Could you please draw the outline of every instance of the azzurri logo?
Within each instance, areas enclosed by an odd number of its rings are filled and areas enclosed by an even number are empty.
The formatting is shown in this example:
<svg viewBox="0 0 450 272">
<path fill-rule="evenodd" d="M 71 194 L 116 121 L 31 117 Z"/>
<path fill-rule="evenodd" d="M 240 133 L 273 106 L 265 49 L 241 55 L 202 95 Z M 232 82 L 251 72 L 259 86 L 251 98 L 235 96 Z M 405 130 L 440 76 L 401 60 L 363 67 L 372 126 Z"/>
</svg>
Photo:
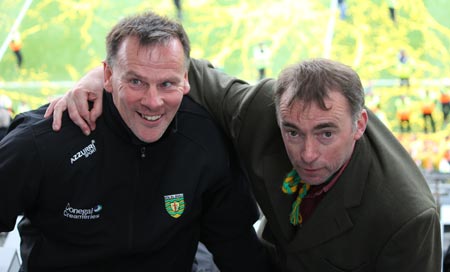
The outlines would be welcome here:
<svg viewBox="0 0 450 272">
<path fill-rule="evenodd" d="M 71 157 L 70 162 L 72 164 L 78 160 L 79 159 L 83 157 L 87 158 L 88 157 L 94 153 L 96 152 L 95 140 L 91 140 L 91 144 L 90 144 L 81 150 Z"/>
</svg>

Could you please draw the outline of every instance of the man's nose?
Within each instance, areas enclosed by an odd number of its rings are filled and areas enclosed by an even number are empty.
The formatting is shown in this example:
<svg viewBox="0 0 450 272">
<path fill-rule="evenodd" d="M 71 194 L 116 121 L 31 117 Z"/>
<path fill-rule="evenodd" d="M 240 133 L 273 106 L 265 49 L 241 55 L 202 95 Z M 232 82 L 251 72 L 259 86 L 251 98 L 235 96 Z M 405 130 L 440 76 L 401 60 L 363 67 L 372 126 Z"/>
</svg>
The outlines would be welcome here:
<svg viewBox="0 0 450 272">
<path fill-rule="evenodd" d="M 311 137 L 306 137 L 306 138 L 301 149 L 300 155 L 301 155 L 302 160 L 306 163 L 310 163 L 317 159 L 319 153 L 318 152 L 318 146 L 316 141 Z"/>
<path fill-rule="evenodd" d="M 161 106 L 163 103 L 163 101 L 157 87 L 151 85 L 145 93 L 141 100 L 141 104 L 142 104 L 150 108 L 153 108 Z"/>
</svg>

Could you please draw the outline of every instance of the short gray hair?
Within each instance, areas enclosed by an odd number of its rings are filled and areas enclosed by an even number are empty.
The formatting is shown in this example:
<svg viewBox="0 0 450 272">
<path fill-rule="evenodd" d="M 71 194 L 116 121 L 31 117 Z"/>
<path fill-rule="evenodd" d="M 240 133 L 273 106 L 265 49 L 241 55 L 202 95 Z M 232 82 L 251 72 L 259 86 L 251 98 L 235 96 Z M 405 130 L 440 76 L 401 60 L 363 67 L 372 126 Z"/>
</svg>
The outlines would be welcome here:
<svg viewBox="0 0 450 272">
<path fill-rule="evenodd" d="M 185 62 L 186 70 L 189 66 L 190 58 L 190 41 L 182 25 L 175 21 L 151 12 L 147 12 L 127 17 L 119 21 L 110 31 L 106 38 L 106 50 L 107 52 L 106 63 L 112 67 L 119 48 L 124 39 L 130 36 L 137 37 L 141 45 L 165 44 L 177 38 L 182 44 L 185 56 Z"/>
<path fill-rule="evenodd" d="M 288 91 L 291 96 L 288 102 L 290 106 L 295 100 L 302 100 L 306 105 L 310 105 L 314 102 L 318 104 L 321 109 L 328 110 L 323 100 L 328 97 L 329 92 L 333 90 L 341 92 L 349 103 L 351 113 L 353 121 L 356 122 L 360 113 L 364 107 L 365 100 L 363 87 L 360 79 L 357 73 L 350 67 L 339 62 L 327 59 L 319 58 L 304 61 L 286 68 L 281 72 L 275 86 L 274 102 L 277 110 L 278 115 L 281 97 Z"/>
</svg>

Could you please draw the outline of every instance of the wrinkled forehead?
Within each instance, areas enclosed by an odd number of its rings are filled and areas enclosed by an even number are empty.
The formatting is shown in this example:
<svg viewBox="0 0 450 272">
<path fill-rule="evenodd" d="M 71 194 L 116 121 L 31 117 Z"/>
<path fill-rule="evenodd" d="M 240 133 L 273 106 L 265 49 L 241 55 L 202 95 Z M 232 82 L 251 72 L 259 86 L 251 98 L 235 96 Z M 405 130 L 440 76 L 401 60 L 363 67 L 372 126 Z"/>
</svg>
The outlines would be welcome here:
<svg viewBox="0 0 450 272">
<path fill-rule="evenodd" d="M 292 106 L 295 102 L 296 104 L 300 103 L 304 106 L 302 108 L 307 109 L 313 105 L 318 106 L 324 110 L 327 110 L 328 107 L 325 105 L 329 102 L 331 95 L 330 93 L 337 93 L 339 92 L 332 89 L 326 88 L 317 89 L 310 87 L 308 88 L 296 89 L 292 87 L 286 90 L 280 97 L 280 104 L 283 104 L 287 106 Z"/>
<path fill-rule="evenodd" d="M 313 109 L 317 112 L 318 111 L 328 111 L 332 110 L 337 106 L 342 109 L 350 113 L 350 107 L 349 103 L 345 97 L 340 91 L 334 90 L 330 90 L 323 94 L 325 95 L 317 96 L 312 95 L 308 96 L 299 96 L 298 93 L 290 91 L 285 92 L 280 98 L 280 103 L 279 108 L 280 112 L 283 111 L 286 113 L 289 112 L 296 112 L 305 114 Z"/>
<path fill-rule="evenodd" d="M 184 63 L 184 67 L 187 71 L 189 63 L 189 59 L 187 58 L 182 45 L 179 39 L 172 37 L 162 40 L 153 40 L 149 42 L 142 42 L 138 36 L 129 36 L 122 41 L 118 48 L 117 56 L 115 56 L 117 62 L 124 59 L 123 58 L 129 59 L 133 59 L 140 58 L 144 55 L 153 60 L 162 59 L 160 60 L 171 59 L 175 59 Z"/>
</svg>

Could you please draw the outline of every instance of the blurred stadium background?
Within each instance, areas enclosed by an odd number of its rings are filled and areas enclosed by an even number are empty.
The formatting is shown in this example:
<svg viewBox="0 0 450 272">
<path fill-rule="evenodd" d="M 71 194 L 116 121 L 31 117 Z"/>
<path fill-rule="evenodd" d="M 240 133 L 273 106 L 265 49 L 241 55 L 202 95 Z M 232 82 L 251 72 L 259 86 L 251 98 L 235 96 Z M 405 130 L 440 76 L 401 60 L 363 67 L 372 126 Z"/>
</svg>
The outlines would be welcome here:
<svg viewBox="0 0 450 272">
<path fill-rule="evenodd" d="M 386 123 L 402 142 L 425 172 L 439 172 L 438 165 L 446 149 L 450 149 L 450 127 L 443 124 L 438 102 L 433 114 L 438 128 L 436 132 L 427 134 L 422 132 L 422 117 L 420 111 L 421 95 L 426 88 L 437 97 L 441 90 L 450 91 L 450 0 L 427 0 L 419 1 L 397 0 L 397 24 L 390 21 L 387 0 L 346 1 L 348 18 L 341 20 L 336 0 L 197 0 L 193 1 L 182 1 L 182 22 L 191 38 L 192 48 L 192 57 L 208 59 L 219 68 L 230 74 L 254 83 L 259 78 L 252 52 L 259 42 L 264 42 L 270 50 L 271 54 L 266 74 L 275 78 L 282 68 L 292 63 L 311 57 L 326 57 L 338 60 L 352 66 L 360 75 L 365 85 L 368 106 L 375 108 L 377 104 L 386 117 Z M 129 0 L 125 1 L 65 0 L 1 0 L 0 5 L 0 95 L 7 95 L 12 101 L 12 106 L 16 114 L 23 102 L 34 108 L 65 92 L 84 74 L 90 69 L 101 64 L 104 54 L 104 39 L 109 29 L 123 16 L 148 9 L 175 19 L 177 14 L 173 1 L 147 1 Z M 413 133 L 400 134 L 396 117 L 395 99 L 403 93 L 412 99 L 413 109 L 411 120 Z M 396 66 L 398 62 L 397 55 L 400 49 L 405 49 L 414 64 L 410 89 L 400 88 Z M 18 69 L 14 55 L 7 45 L 16 29 L 20 34 L 22 41 L 23 67 Z"/>
<path fill-rule="evenodd" d="M 209 59 L 217 68 L 252 83 L 259 79 L 253 53 L 256 47 L 261 42 L 267 45 L 271 53 L 266 73 L 267 77 L 276 77 L 282 68 L 292 63 L 311 57 L 325 57 L 335 59 L 352 66 L 359 74 L 365 86 L 368 106 L 385 115 L 387 125 L 404 145 L 425 174 L 440 206 L 444 235 L 444 250 L 450 242 L 450 174 L 439 170 L 439 164 L 450 147 L 450 127 L 443 123 L 440 105 L 437 101 L 433 115 L 437 126 L 437 131 L 433 133 L 423 133 L 423 123 L 420 108 L 423 92 L 428 89 L 437 98 L 440 91 L 450 92 L 450 0 L 396 0 L 397 24 L 390 20 L 387 0 L 346 0 L 348 17 L 340 19 L 336 0 L 196 0 L 192 1 L 182 1 L 182 22 L 191 39 L 192 47 L 192 57 Z M 173 0 L 126 1 L 76 0 L 0 0 L 0 97 L 10 97 L 15 115 L 24 103 L 32 109 L 65 92 L 87 71 L 101 64 L 104 56 L 104 39 L 109 29 L 122 17 L 132 13 L 151 10 L 175 19 L 177 14 Z M 395 101 L 401 95 L 407 95 L 412 100 L 411 133 L 400 134 L 396 113 Z M 413 63 L 414 69 L 410 76 L 411 88 L 400 88 L 397 70 L 399 49 L 405 49 Z M 22 42 L 23 66 L 19 69 L 16 64 L 16 59 L 8 44 L 15 31 L 19 31 Z"/>
<path fill-rule="evenodd" d="M 275 77 L 282 68 L 291 63 L 310 57 L 328 57 L 339 60 L 354 67 L 364 81 L 384 85 L 396 86 L 395 66 L 399 49 L 404 48 L 415 62 L 415 70 L 411 80 L 415 88 L 423 88 L 423 83 L 450 77 L 450 19 L 448 15 L 450 2 L 445 0 L 432 0 L 416 1 L 398 0 L 397 9 L 398 25 L 394 25 L 389 18 L 388 8 L 385 0 L 356 1 L 347 0 L 349 18 L 340 21 L 335 1 L 331 0 L 199 0 L 195 1 L 182 1 L 183 11 L 183 23 L 192 41 L 193 48 L 192 57 L 206 58 L 228 73 L 250 81 L 257 79 L 252 56 L 253 48 L 260 42 L 266 42 L 272 53 L 268 76 Z M 140 1 L 136 0 L 116 1 L 1 0 L 0 5 L 1 14 L 0 27 L 0 42 L 5 43 L 24 7 L 25 13 L 17 28 L 22 37 L 24 62 L 21 71 L 16 68 L 14 55 L 8 48 L 0 61 L 0 79 L 2 92 L 7 91 L 16 100 L 16 93 L 23 94 L 22 99 L 27 100 L 35 106 L 41 102 L 34 102 L 30 96 L 47 98 L 67 90 L 71 82 L 77 80 L 88 70 L 100 64 L 104 54 L 104 37 L 112 25 L 124 15 L 150 9 L 175 19 L 176 11 L 172 1 Z M 36 89 L 32 82 L 41 83 Z"/>
</svg>

